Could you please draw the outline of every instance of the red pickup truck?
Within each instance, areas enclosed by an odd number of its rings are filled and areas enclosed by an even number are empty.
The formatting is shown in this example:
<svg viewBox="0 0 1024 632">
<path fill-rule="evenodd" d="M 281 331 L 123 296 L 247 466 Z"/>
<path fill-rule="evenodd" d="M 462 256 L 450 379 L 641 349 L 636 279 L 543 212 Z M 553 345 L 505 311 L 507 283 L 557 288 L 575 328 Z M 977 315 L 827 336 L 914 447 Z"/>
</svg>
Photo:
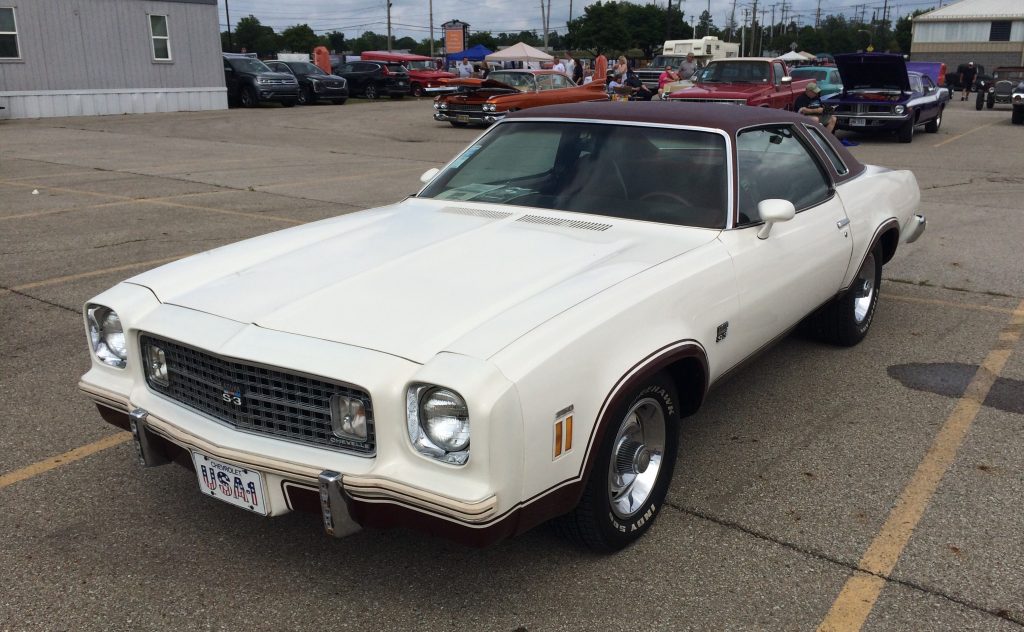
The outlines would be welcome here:
<svg viewBox="0 0 1024 632">
<path fill-rule="evenodd" d="M 793 110 L 795 101 L 811 80 L 793 80 L 784 61 L 770 58 L 739 57 L 713 60 L 697 73 L 695 85 L 673 92 L 668 96 L 668 100 L 699 102 L 715 102 Z"/>
<path fill-rule="evenodd" d="M 457 75 L 436 68 L 434 59 L 426 56 L 401 53 L 392 53 L 384 51 L 365 51 L 360 55 L 362 60 L 380 61 L 401 63 L 408 70 L 411 94 L 417 97 L 440 92 L 452 92 L 451 88 L 445 86 L 441 80 L 453 78 Z"/>
</svg>

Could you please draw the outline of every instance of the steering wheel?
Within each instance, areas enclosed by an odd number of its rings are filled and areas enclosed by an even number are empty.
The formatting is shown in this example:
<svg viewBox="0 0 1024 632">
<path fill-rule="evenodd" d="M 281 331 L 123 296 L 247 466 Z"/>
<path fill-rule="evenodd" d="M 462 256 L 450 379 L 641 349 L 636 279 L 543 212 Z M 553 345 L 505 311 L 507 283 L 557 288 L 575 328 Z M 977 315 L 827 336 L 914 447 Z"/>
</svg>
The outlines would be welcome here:
<svg viewBox="0 0 1024 632">
<path fill-rule="evenodd" d="M 671 201 L 677 202 L 682 205 L 689 208 L 693 208 L 695 206 L 690 201 L 674 193 L 666 191 L 652 191 L 641 196 L 635 201 L 655 201 L 659 199 L 667 199 Z"/>
</svg>

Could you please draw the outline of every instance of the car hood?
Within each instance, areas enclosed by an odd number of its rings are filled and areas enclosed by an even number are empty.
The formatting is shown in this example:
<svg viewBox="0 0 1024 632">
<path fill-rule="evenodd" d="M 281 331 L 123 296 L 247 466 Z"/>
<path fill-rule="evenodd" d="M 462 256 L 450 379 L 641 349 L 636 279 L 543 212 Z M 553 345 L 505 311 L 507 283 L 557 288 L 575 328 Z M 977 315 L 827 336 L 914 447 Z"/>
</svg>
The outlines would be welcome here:
<svg viewBox="0 0 1024 632">
<path fill-rule="evenodd" d="M 768 84 L 742 83 L 714 83 L 712 84 L 698 84 L 670 94 L 671 98 L 702 98 L 745 99 L 754 94 L 762 93 L 767 88 Z"/>
<path fill-rule="evenodd" d="M 399 204 L 304 225 L 202 253 L 133 277 L 129 282 L 150 288 L 161 302 L 189 308 L 260 327 L 372 349 L 423 363 L 444 350 L 486 359 L 532 329 L 582 301 L 653 266 L 714 240 L 718 231 L 548 211 L 410 198 Z"/>
<path fill-rule="evenodd" d="M 446 85 L 458 87 L 464 89 L 485 89 L 489 88 L 516 91 L 517 89 L 505 83 L 491 79 L 484 79 L 469 77 L 461 78 L 453 77 L 448 79 L 444 82 Z"/>
<path fill-rule="evenodd" d="M 409 75 L 421 79 L 427 79 L 434 80 L 455 78 L 457 76 L 452 73 L 438 70 L 409 70 Z"/>
<path fill-rule="evenodd" d="M 897 54 L 871 53 L 855 53 L 849 54 L 835 55 L 835 59 L 844 87 L 844 91 L 855 89 L 898 89 L 905 92 L 911 91 L 906 63 L 902 56 Z"/>
</svg>

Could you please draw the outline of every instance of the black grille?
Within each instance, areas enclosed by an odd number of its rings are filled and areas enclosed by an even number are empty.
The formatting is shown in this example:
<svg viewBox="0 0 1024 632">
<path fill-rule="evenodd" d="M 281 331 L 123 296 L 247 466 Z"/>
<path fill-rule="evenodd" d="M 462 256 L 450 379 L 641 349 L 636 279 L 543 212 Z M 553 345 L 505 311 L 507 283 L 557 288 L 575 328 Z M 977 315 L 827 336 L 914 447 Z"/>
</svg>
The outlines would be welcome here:
<svg viewBox="0 0 1024 632">
<path fill-rule="evenodd" d="M 463 113 L 483 116 L 482 106 L 478 105 L 469 105 L 453 103 L 449 103 L 446 109 L 449 112 L 463 114 Z"/>
<path fill-rule="evenodd" d="M 369 455 L 376 451 L 372 407 L 369 395 L 360 389 L 280 370 L 218 357 L 178 343 L 143 335 L 141 341 L 144 367 L 149 349 L 154 344 L 164 351 L 168 370 L 168 386 L 157 383 L 147 374 L 147 383 L 151 389 L 189 407 L 242 430 L 285 438 L 290 440 Z M 365 407 L 368 428 L 366 442 L 338 437 L 332 432 L 330 399 L 336 394 L 360 399 Z"/>
</svg>

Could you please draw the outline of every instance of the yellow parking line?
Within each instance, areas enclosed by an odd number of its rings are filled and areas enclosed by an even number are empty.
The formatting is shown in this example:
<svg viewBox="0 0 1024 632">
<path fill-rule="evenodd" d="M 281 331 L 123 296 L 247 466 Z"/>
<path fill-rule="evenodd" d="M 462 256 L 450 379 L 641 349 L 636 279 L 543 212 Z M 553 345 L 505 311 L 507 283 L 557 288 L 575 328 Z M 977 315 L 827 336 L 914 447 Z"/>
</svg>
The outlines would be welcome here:
<svg viewBox="0 0 1024 632">
<path fill-rule="evenodd" d="M 992 386 L 1001 373 L 1020 338 L 1024 325 L 1024 300 L 1000 333 L 997 345 L 990 351 L 939 432 L 908 484 L 904 489 L 879 532 L 859 562 L 858 569 L 847 581 L 818 630 L 851 632 L 860 630 L 871 611 L 938 486 L 955 457 Z"/>
<path fill-rule="evenodd" d="M 100 440 L 74 449 L 59 455 L 42 460 L 25 467 L 0 476 L 0 489 L 4 488 L 56 468 L 79 460 L 96 453 L 121 444 L 131 439 L 131 434 L 127 432 L 120 432 Z"/>
<path fill-rule="evenodd" d="M 933 145 L 933 148 L 937 148 L 952 142 L 972 133 L 991 126 L 995 124 L 993 122 L 976 127 L 969 130 L 960 134 L 953 136 L 945 140 L 940 142 Z"/>
<path fill-rule="evenodd" d="M 341 176 L 326 177 L 302 181 L 288 182 L 264 185 L 260 185 L 255 187 L 257 191 L 283 187 L 292 187 L 331 182 L 362 179 L 376 175 L 380 175 L 381 171 L 376 172 L 353 174 L 349 174 Z M 423 172 L 427 170 L 421 166 L 414 167 L 394 168 L 388 168 L 386 173 L 401 173 L 418 171 Z"/>
<path fill-rule="evenodd" d="M 16 292 L 88 278 L 143 267 L 149 267 L 167 263 L 189 256 L 188 253 L 171 257 L 134 263 L 87 272 L 41 280 L 20 285 L 8 289 L 0 290 L 0 296 L 12 292 Z"/>
<path fill-rule="evenodd" d="M 885 299 L 889 299 L 906 302 L 951 307 L 979 311 L 983 311 L 1002 314 L 1012 315 L 1019 311 L 1012 308 L 1001 307 L 972 303 L 968 303 L 913 297 L 902 295 L 883 293 L 882 295 Z"/>
</svg>

